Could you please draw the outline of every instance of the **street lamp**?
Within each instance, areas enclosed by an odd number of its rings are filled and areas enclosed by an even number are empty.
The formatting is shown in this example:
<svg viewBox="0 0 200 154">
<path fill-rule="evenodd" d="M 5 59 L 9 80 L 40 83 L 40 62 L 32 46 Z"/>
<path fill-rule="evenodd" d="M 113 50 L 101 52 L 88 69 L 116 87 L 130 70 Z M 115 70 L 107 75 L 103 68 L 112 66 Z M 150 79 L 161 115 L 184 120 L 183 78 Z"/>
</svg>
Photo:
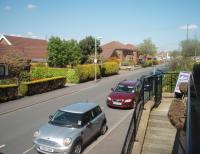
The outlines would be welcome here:
<svg viewBox="0 0 200 154">
<path fill-rule="evenodd" d="M 97 40 L 99 40 L 103 38 L 101 37 L 95 37 L 95 56 L 94 60 L 95 68 L 95 83 L 97 80 L 97 72 L 96 68 L 97 60 Z"/>
</svg>

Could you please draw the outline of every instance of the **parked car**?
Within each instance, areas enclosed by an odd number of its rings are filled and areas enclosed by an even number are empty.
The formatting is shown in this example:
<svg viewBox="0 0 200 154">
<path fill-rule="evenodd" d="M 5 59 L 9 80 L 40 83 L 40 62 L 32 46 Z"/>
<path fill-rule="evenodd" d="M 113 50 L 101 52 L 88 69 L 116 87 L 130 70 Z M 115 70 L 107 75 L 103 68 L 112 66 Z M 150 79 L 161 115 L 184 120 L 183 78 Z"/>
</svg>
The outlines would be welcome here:
<svg viewBox="0 0 200 154">
<path fill-rule="evenodd" d="M 142 82 L 139 80 L 124 80 L 117 84 L 118 85 L 114 88 L 111 88 L 112 92 L 108 95 L 107 100 L 107 104 L 109 107 L 124 108 L 134 108 L 135 103 L 139 100 L 140 93 L 142 86 Z"/>
<path fill-rule="evenodd" d="M 85 102 L 76 103 L 59 109 L 54 113 L 56 114 L 50 116 L 49 122 L 38 129 L 34 134 L 34 141 L 33 139 L 34 148 L 40 153 L 55 153 L 76 154 L 80 154 L 84 146 L 89 142 L 96 136 L 105 134 L 107 129 L 107 121 L 105 116 L 98 104 Z"/>
</svg>

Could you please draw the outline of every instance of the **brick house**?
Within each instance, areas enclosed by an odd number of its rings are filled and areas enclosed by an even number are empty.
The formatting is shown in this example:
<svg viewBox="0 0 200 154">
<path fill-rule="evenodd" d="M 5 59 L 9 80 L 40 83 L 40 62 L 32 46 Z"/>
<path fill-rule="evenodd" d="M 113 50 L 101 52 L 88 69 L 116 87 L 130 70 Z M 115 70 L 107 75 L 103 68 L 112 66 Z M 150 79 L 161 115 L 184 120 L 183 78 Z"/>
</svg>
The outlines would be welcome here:
<svg viewBox="0 0 200 154">
<path fill-rule="evenodd" d="M 1 37 L 0 35 L 0 55 L 6 54 L 8 52 L 16 52 L 22 54 L 25 58 L 29 59 L 33 62 L 46 62 L 47 56 L 47 42 L 46 40 L 29 38 L 13 36 L 6 35 L 2 35 Z"/>
<path fill-rule="evenodd" d="M 118 58 L 121 62 L 124 61 L 129 60 L 133 60 L 136 64 L 138 61 L 137 53 L 136 51 L 136 47 L 134 45 L 130 44 L 126 44 L 126 45 L 120 42 L 116 41 L 112 41 L 112 42 L 105 44 L 102 46 L 101 45 L 102 49 L 102 56 L 104 59 L 108 59 L 112 57 L 114 57 Z"/>
<path fill-rule="evenodd" d="M 1 62 L 1 59 L 3 55 L 9 54 L 11 53 L 19 55 L 28 60 L 31 60 L 31 62 L 46 62 L 47 60 L 47 44 L 48 44 L 46 40 L 29 38 L 13 36 L 6 35 L 2 35 L 1 37 L 0 35 L 0 76 L 4 76 L 8 74 L 7 66 Z"/>
</svg>

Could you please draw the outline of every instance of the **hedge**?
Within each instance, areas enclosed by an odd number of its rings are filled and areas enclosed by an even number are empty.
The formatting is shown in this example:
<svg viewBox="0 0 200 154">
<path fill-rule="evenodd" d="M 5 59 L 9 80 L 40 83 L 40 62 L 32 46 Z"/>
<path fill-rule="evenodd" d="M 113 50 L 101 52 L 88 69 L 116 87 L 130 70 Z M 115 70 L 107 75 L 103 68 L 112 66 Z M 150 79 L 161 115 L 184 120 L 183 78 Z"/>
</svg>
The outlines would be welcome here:
<svg viewBox="0 0 200 154">
<path fill-rule="evenodd" d="M 142 67 L 148 67 L 153 65 L 153 64 L 152 60 L 146 60 L 142 65 Z"/>
<path fill-rule="evenodd" d="M 104 62 L 101 68 L 101 72 L 102 76 L 108 76 L 116 74 L 118 74 L 119 70 L 119 66 L 118 63 L 114 62 L 106 62 L 105 64 Z"/>
<path fill-rule="evenodd" d="M 79 65 L 78 64 L 77 69 L 79 76 L 79 82 L 82 82 L 92 80 L 95 78 L 95 65 L 93 64 L 87 64 L 85 65 Z M 100 76 L 100 70 L 99 65 L 96 65 L 96 73 L 98 79 Z"/>
<path fill-rule="evenodd" d="M 61 76 L 65 76 L 66 78 L 67 74 L 66 76 L 67 72 L 67 69 L 65 68 L 59 68 L 43 67 L 34 67 L 32 68 L 31 69 L 31 78 L 34 79 L 36 78 L 37 79 L 49 78 Z"/>
<path fill-rule="evenodd" d="M 0 85 L 0 95 L 1 93 L 0 98 L 0 102 L 2 102 L 6 101 L 11 100 L 17 97 L 18 93 L 18 86 L 15 84 L 9 84 L 7 85 Z"/>
<path fill-rule="evenodd" d="M 67 83 L 79 83 L 79 77 L 78 70 L 76 69 L 68 69 L 66 74 L 67 78 Z"/>
<path fill-rule="evenodd" d="M 28 82 L 24 82 L 20 84 L 20 93 L 23 95 L 29 95 L 27 96 L 32 95 L 42 93 L 56 89 L 64 87 L 66 80 L 66 78 L 64 77 L 55 77 L 51 78 L 44 79 Z"/>
</svg>

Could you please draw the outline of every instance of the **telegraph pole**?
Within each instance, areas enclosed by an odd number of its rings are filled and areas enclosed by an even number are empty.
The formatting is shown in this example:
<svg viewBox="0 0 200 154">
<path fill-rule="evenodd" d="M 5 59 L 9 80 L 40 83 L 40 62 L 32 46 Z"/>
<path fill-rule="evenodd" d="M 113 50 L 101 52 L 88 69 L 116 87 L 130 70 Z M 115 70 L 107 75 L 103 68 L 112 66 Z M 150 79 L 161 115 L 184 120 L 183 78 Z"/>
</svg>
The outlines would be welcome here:
<svg viewBox="0 0 200 154">
<path fill-rule="evenodd" d="M 187 25 L 187 42 L 188 40 L 188 23 Z"/>
</svg>

